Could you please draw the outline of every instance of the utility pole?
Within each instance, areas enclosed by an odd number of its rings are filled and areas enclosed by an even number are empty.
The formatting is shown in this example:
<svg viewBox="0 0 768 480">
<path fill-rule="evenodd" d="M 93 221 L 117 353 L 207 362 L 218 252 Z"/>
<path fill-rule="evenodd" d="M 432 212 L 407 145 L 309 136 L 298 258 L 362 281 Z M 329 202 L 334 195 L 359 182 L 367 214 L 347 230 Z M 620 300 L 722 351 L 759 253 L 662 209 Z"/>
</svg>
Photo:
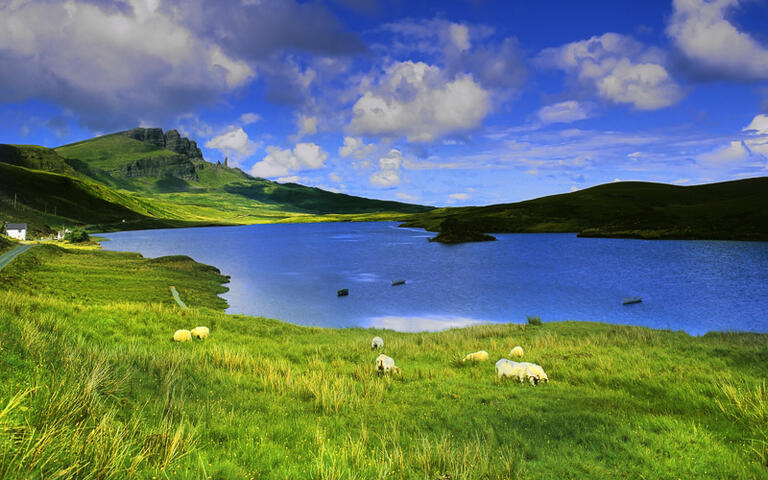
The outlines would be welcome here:
<svg viewBox="0 0 768 480">
<path fill-rule="evenodd" d="M 16 209 L 17 195 L 18 194 L 14 193 L 14 210 Z"/>
</svg>

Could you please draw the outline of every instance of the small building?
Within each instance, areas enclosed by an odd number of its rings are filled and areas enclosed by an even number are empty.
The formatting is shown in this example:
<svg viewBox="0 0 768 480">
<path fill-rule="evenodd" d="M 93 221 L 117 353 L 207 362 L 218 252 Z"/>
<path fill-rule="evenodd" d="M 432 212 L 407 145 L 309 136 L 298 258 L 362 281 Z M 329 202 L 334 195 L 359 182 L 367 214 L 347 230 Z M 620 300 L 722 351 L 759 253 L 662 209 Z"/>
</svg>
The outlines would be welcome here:
<svg viewBox="0 0 768 480">
<path fill-rule="evenodd" d="M 66 234 L 71 232 L 71 230 L 67 228 L 58 231 L 56 236 L 56 240 L 60 241 L 63 240 L 66 235 Z"/>
<path fill-rule="evenodd" d="M 10 237 L 18 240 L 25 241 L 26 239 L 27 228 L 27 224 L 21 223 L 8 223 L 5 225 L 6 235 Z"/>
</svg>

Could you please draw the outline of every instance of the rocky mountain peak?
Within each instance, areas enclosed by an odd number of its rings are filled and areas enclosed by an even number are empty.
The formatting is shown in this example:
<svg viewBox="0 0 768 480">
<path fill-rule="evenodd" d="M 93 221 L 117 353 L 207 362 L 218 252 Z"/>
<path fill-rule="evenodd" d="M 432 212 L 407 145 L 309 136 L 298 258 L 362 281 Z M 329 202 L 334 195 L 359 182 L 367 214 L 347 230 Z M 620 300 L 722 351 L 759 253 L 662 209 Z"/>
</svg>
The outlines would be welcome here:
<svg viewBox="0 0 768 480">
<path fill-rule="evenodd" d="M 120 133 L 130 138 L 144 142 L 185 156 L 190 159 L 203 159 L 203 155 L 196 142 L 180 135 L 178 131 L 174 129 L 168 131 L 164 133 L 161 128 L 136 128 Z"/>
</svg>

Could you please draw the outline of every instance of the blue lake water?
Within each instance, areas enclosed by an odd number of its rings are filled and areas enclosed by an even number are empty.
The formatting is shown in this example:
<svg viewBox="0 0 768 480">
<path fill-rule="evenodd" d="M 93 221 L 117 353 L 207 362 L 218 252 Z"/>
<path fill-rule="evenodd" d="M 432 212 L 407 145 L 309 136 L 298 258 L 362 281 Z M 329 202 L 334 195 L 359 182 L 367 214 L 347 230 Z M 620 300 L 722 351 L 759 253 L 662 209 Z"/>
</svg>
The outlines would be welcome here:
<svg viewBox="0 0 768 480">
<path fill-rule="evenodd" d="M 405 331 L 434 330 L 483 322 L 525 322 L 527 314 L 540 316 L 543 321 L 586 320 L 684 331 L 696 335 L 715 330 L 740 330 L 768 333 L 768 242 L 692 241 L 656 241 L 578 238 L 573 234 L 499 234 L 497 242 L 445 245 L 427 242 L 428 231 L 399 228 L 392 222 L 360 223 L 285 224 L 139 231 L 102 234 L 111 240 L 102 244 L 106 250 L 139 252 L 148 258 L 182 253 L 206 264 L 214 265 L 231 278 L 230 291 L 223 295 L 230 305 L 228 312 L 264 316 L 298 324 L 330 327 L 373 326 Z M 643 303 L 622 306 L 623 297 L 640 296 Z M 349 288 L 349 297 L 337 297 L 337 289 Z M 392 280 L 406 279 L 406 285 L 391 286 Z"/>
</svg>

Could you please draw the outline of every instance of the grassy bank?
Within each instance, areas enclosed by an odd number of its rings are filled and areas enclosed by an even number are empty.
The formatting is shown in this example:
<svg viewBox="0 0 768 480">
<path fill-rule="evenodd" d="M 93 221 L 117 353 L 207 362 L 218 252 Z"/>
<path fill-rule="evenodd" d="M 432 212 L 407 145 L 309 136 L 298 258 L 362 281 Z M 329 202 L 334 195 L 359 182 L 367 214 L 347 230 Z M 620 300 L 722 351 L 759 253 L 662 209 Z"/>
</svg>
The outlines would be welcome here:
<svg viewBox="0 0 768 480">
<path fill-rule="evenodd" d="M 134 254 L 40 247 L 29 251 L 0 273 L 0 478 L 350 478 L 434 479 L 449 473 L 455 479 L 552 478 L 765 478 L 768 472 L 768 401 L 764 379 L 768 370 L 768 335 L 726 333 L 693 338 L 683 333 L 582 322 L 489 325 L 436 333 L 409 334 L 374 330 L 304 328 L 269 319 L 222 314 L 220 273 L 180 256 L 149 261 Z M 526 360 L 543 364 L 551 383 L 535 387 L 494 380 L 493 362 L 518 344 L 526 349 Z M 385 338 L 385 350 L 403 370 L 402 378 L 377 377 L 369 344 L 375 333 Z M 205 341 L 179 345 L 169 341 L 174 329 L 208 325 L 212 336 Z M 479 348 L 489 351 L 492 362 L 468 366 L 456 360 Z M 175 307 L 168 285 L 175 285 L 190 310 Z"/>
</svg>

